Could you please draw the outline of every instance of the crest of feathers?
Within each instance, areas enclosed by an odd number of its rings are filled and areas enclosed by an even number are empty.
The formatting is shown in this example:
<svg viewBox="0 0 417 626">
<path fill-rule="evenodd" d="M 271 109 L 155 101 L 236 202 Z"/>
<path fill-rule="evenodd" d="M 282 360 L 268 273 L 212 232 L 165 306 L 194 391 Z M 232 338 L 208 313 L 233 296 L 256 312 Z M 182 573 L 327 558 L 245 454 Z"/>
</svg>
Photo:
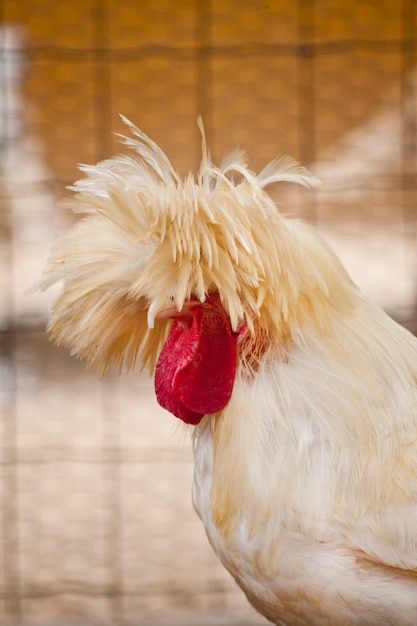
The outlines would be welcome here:
<svg viewBox="0 0 417 626">
<path fill-rule="evenodd" d="M 49 329 L 56 343 L 66 345 L 74 354 L 102 372 L 110 365 L 133 367 L 137 359 L 152 368 L 168 330 L 169 321 L 155 319 L 157 312 L 171 302 L 180 310 L 186 300 L 192 296 L 204 301 L 208 292 L 218 292 L 234 329 L 245 318 L 253 334 L 258 331 L 277 341 L 285 337 L 295 337 L 304 323 L 322 325 L 326 323 L 329 299 L 345 298 L 346 289 L 338 290 L 341 268 L 324 243 L 307 225 L 283 217 L 264 189 L 268 184 L 285 181 L 313 187 L 320 181 L 290 158 L 275 159 L 256 175 L 248 170 L 246 153 L 236 148 L 217 168 L 212 162 L 207 148 L 201 119 L 199 125 L 202 135 L 202 160 L 198 174 L 181 179 L 162 150 L 124 117 L 133 138 L 121 137 L 134 154 L 108 159 L 94 166 L 80 166 L 86 176 L 71 188 L 76 193 L 68 203 L 72 210 L 86 215 L 55 244 L 42 287 L 62 281 L 62 289 L 53 306 Z M 337 264 L 338 272 L 329 272 L 329 254 L 332 268 Z"/>
</svg>

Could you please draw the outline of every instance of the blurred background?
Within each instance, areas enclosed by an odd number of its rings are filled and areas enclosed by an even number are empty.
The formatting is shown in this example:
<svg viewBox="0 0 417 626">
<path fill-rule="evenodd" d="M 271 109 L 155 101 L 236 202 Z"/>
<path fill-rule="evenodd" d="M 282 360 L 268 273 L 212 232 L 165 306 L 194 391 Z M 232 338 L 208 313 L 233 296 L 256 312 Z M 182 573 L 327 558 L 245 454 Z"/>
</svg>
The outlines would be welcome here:
<svg viewBox="0 0 417 626">
<path fill-rule="evenodd" d="M 44 331 L 51 294 L 26 293 L 39 278 L 53 239 L 75 219 L 58 207 L 67 187 L 78 177 L 77 163 L 93 163 L 123 150 L 113 132 L 124 132 L 119 113 L 126 115 L 164 149 L 181 175 L 198 167 L 201 143 L 195 119 L 202 114 L 209 144 L 215 162 L 237 144 L 249 151 L 251 169 L 258 170 L 276 155 L 289 154 L 306 164 L 324 183 L 317 191 L 291 190 L 284 185 L 270 190 L 283 211 L 315 223 L 334 247 L 361 288 L 411 331 L 417 331 L 417 73 L 417 3 L 413 0 L 205 0 L 0 0 L 0 603 L 0 625 L 28 625 L 251 626 L 266 624 L 252 609 L 213 555 L 191 504 L 192 460 L 190 438 L 154 400 L 152 381 L 138 371 L 122 377 L 110 372 L 102 381 L 63 351 L 50 345 Z"/>
</svg>

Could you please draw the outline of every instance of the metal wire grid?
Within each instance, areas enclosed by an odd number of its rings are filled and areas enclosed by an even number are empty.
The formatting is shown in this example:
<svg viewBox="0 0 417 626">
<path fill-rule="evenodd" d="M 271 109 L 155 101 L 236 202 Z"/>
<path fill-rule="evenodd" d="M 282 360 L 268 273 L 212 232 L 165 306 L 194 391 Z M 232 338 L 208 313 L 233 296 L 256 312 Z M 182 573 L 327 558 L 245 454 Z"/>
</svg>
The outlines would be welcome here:
<svg viewBox="0 0 417 626">
<path fill-rule="evenodd" d="M 330 176 L 323 196 L 304 196 L 296 211 L 309 220 L 344 222 L 337 210 L 339 196 L 359 187 L 372 202 L 365 208 L 363 198 L 348 203 L 349 212 L 364 229 L 373 229 L 374 220 L 401 223 L 402 237 L 416 244 L 416 9 L 414 1 L 345 3 L 301 0 L 291 5 L 274 1 L 260 9 L 257 3 L 186 2 L 181 10 L 172 2 L 75 2 L 63 9 L 53 2 L 0 2 L 1 18 L 25 25 L 31 38 L 27 50 L 29 73 L 22 89 L 27 102 L 19 136 L 3 137 L 2 157 L 17 146 L 31 150 L 22 138 L 26 132 L 42 140 L 41 155 L 47 165 L 36 180 L 19 181 L 3 158 L 1 178 L 2 314 L 1 353 L 1 472 L 0 619 L 3 624 L 81 622 L 123 624 L 170 623 L 174 618 L 196 624 L 199 615 L 223 623 L 258 623 L 211 555 L 192 512 L 188 494 L 193 464 L 187 445 L 173 435 L 170 420 L 152 407 L 152 390 L 140 379 L 107 377 L 102 383 L 47 345 L 40 329 L 45 311 L 27 313 L 18 293 L 22 249 L 31 250 L 27 264 L 48 241 L 22 236 L 18 200 L 26 198 L 44 221 L 53 218 L 38 209 L 40 194 L 61 196 L 61 189 L 75 178 L 75 162 L 94 162 L 115 152 L 111 131 L 121 129 L 115 112 L 125 113 L 167 149 L 181 172 L 198 162 L 199 140 L 193 120 L 202 113 L 213 154 L 218 157 L 237 142 L 250 150 L 255 168 L 282 151 L 313 165 L 351 129 L 364 123 L 386 101 L 399 110 L 399 157 L 392 175 L 375 173 L 351 180 L 348 173 Z M 395 200 L 388 208 L 378 201 L 382 193 Z M 9 86 L 2 80 L 3 103 L 9 98 Z M 148 412 L 156 413 L 149 425 Z"/>
</svg>

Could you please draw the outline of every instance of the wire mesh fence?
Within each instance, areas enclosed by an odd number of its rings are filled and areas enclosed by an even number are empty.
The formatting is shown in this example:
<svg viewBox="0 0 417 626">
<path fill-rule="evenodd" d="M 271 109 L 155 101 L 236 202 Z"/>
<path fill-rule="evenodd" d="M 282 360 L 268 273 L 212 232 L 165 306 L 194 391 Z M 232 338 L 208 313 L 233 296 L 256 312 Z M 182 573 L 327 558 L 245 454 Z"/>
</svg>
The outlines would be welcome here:
<svg viewBox="0 0 417 626">
<path fill-rule="evenodd" d="M 290 154 L 311 168 L 324 182 L 318 191 L 271 190 L 287 211 L 316 223 L 340 254 L 360 286 L 405 325 L 416 331 L 416 317 L 417 22 L 415 2 L 316 0 L 253 2 L 187 0 L 179 5 L 172 0 L 55 3 L 50 0 L 0 0 L 0 446 L 0 623 L 7 624 L 205 624 L 252 626 L 265 622 L 252 611 L 213 555 L 191 505 L 192 456 L 189 439 L 155 403 L 150 381 L 138 372 L 121 378 L 112 373 L 101 380 L 48 342 L 43 330 L 51 296 L 24 293 L 39 277 L 54 236 L 74 219 L 58 207 L 66 186 L 77 177 L 77 162 L 93 163 L 123 150 L 113 132 L 124 132 L 118 114 L 123 113 L 161 145 L 181 174 L 197 167 L 200 151 L 196 116 L 202 116 L 215 162 L 236 144 L 248 150 L 251 167 L 256 170 L 279 154 Z"/>
</svg>

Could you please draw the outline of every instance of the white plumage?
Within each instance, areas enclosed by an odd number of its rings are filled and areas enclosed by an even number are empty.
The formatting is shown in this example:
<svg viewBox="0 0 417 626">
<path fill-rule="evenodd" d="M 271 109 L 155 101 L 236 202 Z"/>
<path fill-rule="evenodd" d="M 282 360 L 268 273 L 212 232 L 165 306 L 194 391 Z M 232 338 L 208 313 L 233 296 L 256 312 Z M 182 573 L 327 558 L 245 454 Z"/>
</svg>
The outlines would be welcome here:
<svg viewBox="0 0 417 626">
<path fill-rule="evenodd" d="M 212 164 L 203 138 L 203 158 L 199 176 L 180 179 L 161 150 L 145 135 L 128 123 L 136 139 L 125 140 L 137 155 L 111 159 L 95 166 L 82 168 L 88 177 L 76 184 L 72 208 L 88 215 L 56 244 L 43 286 L 63 280 L 63 289 L 54 306 L 49 327 L 54 338 L 101 371 L 110 365 L 133 367 L 137 359 L 153 368 L 157 364 L 156 388 L 159 401 L 182 419 L 194 423 L 195 469 L 193 500 L 215 551 L 256 608 L 276 625 L 417 625 L 417 340 L 362 295 L 327 245 L 312 227 L 281 215 L 263 187 L 282 180 L 315 185 L 318 180 L 288 158 L 272 162 L 257 176 L 248 170 L 245 153 L 236 150 L 218 169 Z M 221 393 L 221 376 L 204 363 L 220 332 L 225 335 L 225 354 L 235 355 L 236 369 L 231 372 L 233 389 L 221 407 L 215 396 Z"/>
</svg>

